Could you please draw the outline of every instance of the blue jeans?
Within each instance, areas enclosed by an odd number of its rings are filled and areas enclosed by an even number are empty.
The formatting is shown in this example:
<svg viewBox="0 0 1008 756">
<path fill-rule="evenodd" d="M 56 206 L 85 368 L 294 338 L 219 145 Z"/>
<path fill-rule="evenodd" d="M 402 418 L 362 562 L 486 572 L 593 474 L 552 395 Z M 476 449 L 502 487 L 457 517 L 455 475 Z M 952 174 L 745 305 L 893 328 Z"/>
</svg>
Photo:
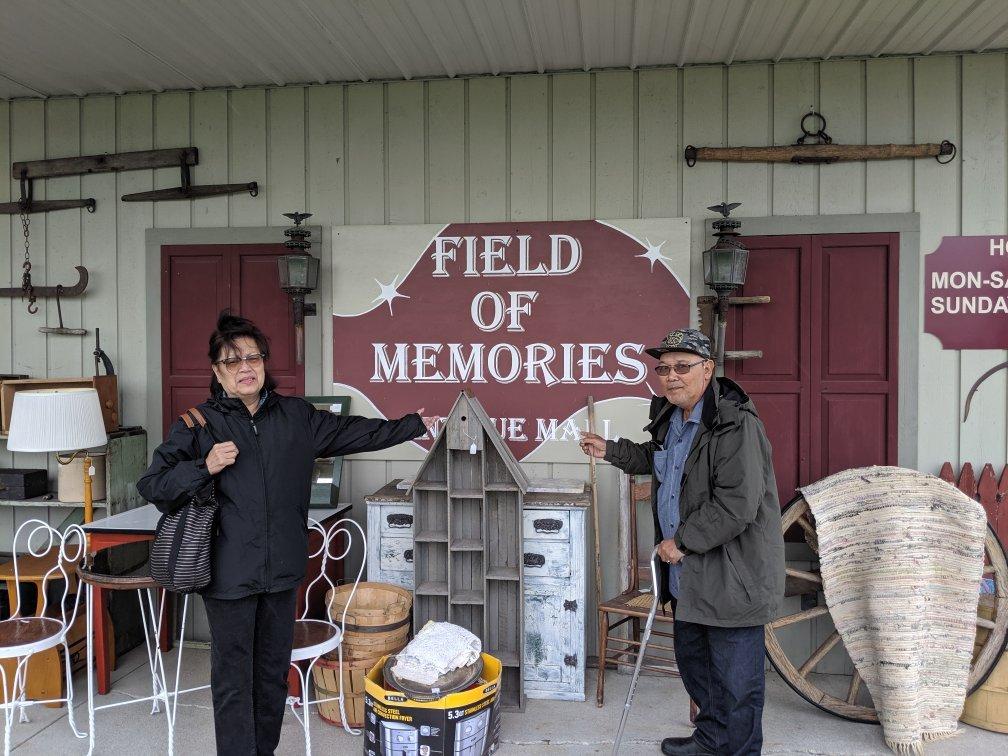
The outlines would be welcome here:
<svg viewBox="0 0 1008 756">
<path fill-rule="evenodd" d="M 761 723 L 765 688 L 764 663 L 764 626 L 733 628 L 715 627 L 674 620 L 674 639 L 675 655 L 684 686 L 699 709 L 696 717 L 694 739 L 698 744 L 720 755 L 743 756 L 761 753 L 762 739 Z"/>
</svg>

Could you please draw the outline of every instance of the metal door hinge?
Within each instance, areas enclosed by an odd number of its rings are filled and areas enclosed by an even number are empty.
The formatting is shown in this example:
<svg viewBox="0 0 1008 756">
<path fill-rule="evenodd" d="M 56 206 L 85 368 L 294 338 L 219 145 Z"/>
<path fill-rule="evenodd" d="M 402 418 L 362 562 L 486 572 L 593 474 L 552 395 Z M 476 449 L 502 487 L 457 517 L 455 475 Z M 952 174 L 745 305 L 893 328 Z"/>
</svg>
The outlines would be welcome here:
<svg viewBox="0 0 1008 756">
<path fill-rule="evenodd" d="M 569 611 L 576 611 L 578 606 L 577 601 L 575 600 L 565 600 L 563 606 L 564 610 Z"/>
<path fill-rule="evenodd" d="M 564 662 L 566 666 L 577 666 L 578 660 L 577 655 L 566 655 L 564 658 Z"/>
</svg>

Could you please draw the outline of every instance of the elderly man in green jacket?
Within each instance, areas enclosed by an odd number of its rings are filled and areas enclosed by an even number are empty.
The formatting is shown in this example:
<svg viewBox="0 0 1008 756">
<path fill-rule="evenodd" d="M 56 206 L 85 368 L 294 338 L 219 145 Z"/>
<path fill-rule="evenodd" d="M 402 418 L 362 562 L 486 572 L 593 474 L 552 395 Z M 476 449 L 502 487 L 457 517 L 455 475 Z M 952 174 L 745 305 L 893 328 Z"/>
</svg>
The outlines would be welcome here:
<svg viewBox="0 0 1008 756">
<path fill-rule="evenodd" d="M 583 452 L 610 462 L 627 473 L 653 474 L 652 496 L 659 556 L 668 566 L 667 579 L 661 587 L 663 600 L 673 602 L 675 656 L 687 692 L 700 708 L 691 737 L 670 737 L 662 740 L 661 751 L 669 756 L 691 756 L 697 754 L 757 754 L 761 752 L 764 691 L 764 625 L 774 619 L 784 592 L 784 548 L 780 525 L 780 512 L 769 441 L 752 401 L 734 381 L 715 377 L 709 339 L 695 328 L 671 331 L 659 346 L 645 351 L 659 361 L 655 368 L 664 395 L 652 398 L 649 423 L 644 429 L 652 439 L 641 444 L 625 439 L 607 441 L 592 433 L 582 437 Z"/>
</svg>

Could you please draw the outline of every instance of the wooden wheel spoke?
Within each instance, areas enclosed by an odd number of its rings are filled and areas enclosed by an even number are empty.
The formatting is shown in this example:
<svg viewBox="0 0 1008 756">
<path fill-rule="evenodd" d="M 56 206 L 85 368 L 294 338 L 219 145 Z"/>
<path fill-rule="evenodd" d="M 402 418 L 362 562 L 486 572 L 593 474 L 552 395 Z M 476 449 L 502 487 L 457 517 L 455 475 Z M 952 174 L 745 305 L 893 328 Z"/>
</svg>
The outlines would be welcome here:
<svg viewBox="0 0 1008 756">
<path fill-rule="evenodd" d="M 822 585 L 822 579 L 820 573 L 804 571 L 788 567 L 786 569 L 786 575 L 797 578 Z"/>
<path fill-rule="evenodd" d="M 819 646 L 799 669 L 798 673 L 804 679 L 826 655 L 840 640 L 839 632 L 834 630 L 828 638 Z"/>
<path fill-rule="evenodd" d="M 996 626 L 995 622 L 982 617 L 977 616 L 977 626 L 990 630 L 994 630 Z"/>
<path fill-rule="evenodd" d="M 771 628 L 775 630 L 799 622 L 803 622 L 828 613 L 830 608 L 824 606 L 818 606 L 813 608 L 775 619 L 771 624 Z"/>
<path fill-rule="evenodd" d="M 859 672 L 855 667 L 853 674 L 848 690 L 846 701 L 849 704 L 853 705 L 857 697 L 862 680 Z"/>
</svg>

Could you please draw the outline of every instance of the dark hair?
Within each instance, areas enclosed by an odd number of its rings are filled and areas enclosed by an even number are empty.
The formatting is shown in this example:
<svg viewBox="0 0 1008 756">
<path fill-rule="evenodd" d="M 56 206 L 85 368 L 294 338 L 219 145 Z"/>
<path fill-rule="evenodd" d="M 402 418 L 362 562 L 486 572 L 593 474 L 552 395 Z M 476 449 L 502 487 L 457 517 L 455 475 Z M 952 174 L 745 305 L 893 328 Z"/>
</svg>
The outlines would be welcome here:
<svg viewBox="0 0 1008 756">
<path fill-rule="evenodd" d="M 250 320 L 232 313 L 228 308 L 219 313 L 216 328 L 210 336 L 209 341 L 208 356 L 212 364 L 218 361 L 224 350 L 229 348 L 237 352 L 236 340 L 245 337 L 252 339 L 256 344 L 260 352 L 268 359 L 269 351 L 269 340 L 261 330 Z M 211 373 L 210 391 L 212 396 L 216 396 L 223 392 L 223 388 L 217 379 L 215 374 Z M 272 390 L 277 386 L 267 370 L 265 377 L 265 389 Z"/>
</svg>

